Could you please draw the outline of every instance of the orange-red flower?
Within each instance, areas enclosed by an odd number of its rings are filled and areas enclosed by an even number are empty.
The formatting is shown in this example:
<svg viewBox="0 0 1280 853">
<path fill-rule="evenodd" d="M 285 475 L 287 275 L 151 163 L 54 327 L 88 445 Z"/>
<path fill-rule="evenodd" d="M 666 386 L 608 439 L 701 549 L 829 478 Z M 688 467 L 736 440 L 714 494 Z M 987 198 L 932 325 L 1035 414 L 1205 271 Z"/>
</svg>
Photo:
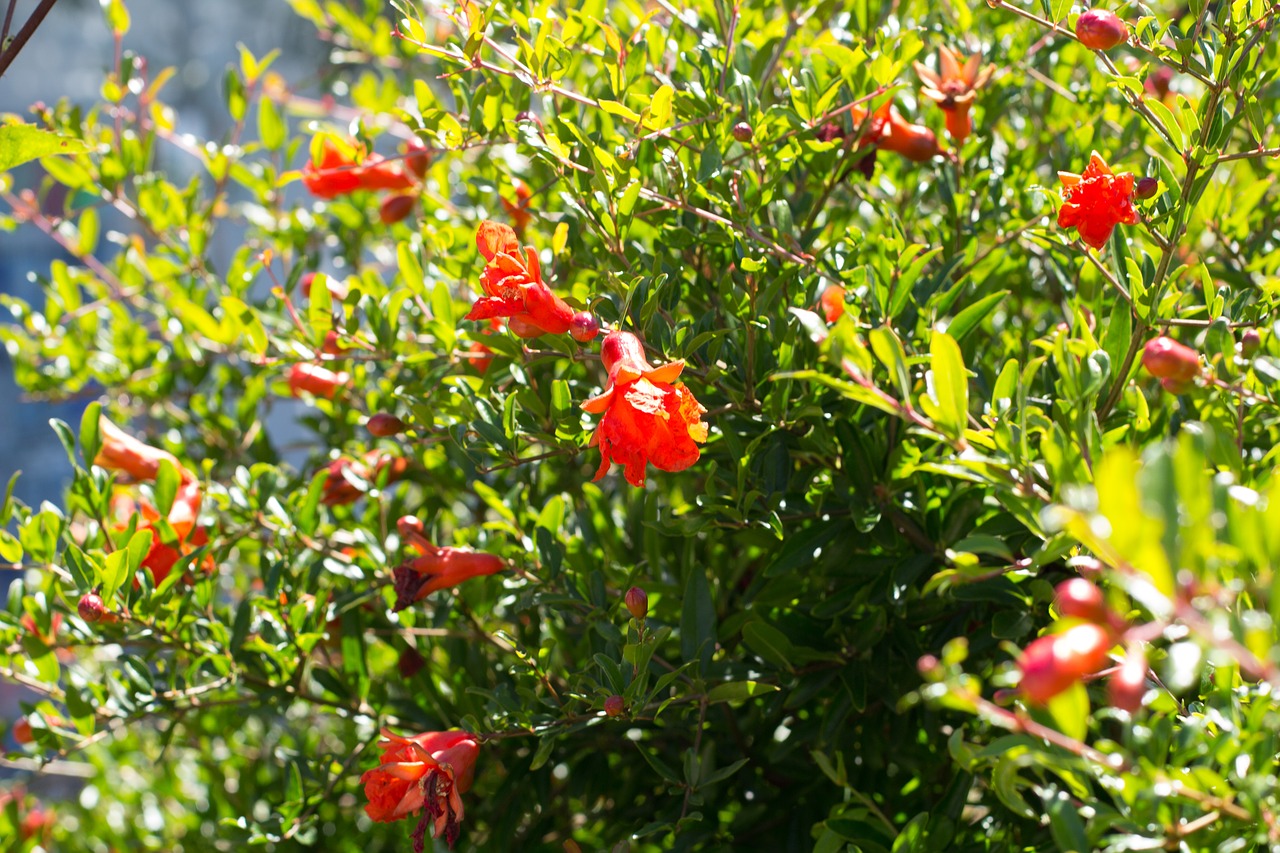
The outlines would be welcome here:
<svg viewBox="0 0 1280 853">
<path fill-rule="evenodd" d="M 530 188 L 519 179 L 513 179 L 513 188 L 517 200 L 513 202 L 504 197 L 501 199 L 501 204 L 514 224 L 514 229 L 517 234 L 522 236 L 532 218 L 529 206 L 529 202 L 532 195 Z"/>
<path fill-rule="evenodd" d="M 340 146 L 327 137 L 322 143 L 318 163 L 314 158 L 302 168 L 302 182 L 313 195 L 328 199 L 360 190 L 404 190 L 414 186 L 414 180 L 398 161 L 388 161 L 375 153 L 362 158 L 362 148 L 355 146 Z"/>
<path fill-rule="evenodd" d="M 876 111 L 875 119 L 883 129 L 878 131 L 874 122 L 872 132 L 877 140 L 879 148 L 895 152 L 915 162 L 926 162 L 941 152 L 936 136 L 932 130 L 925 126 L 911 123 L 901 116 L 890 101 Z"/>
<path fill-rule="evenodd" d="M 835 323 L 844 314 L 845 308 L 846 292 L 844 288 L 838 285 L 829 285 L 820 296 L 820 302 L 823 314 L 828 323 Z"/>
<path fill-rule="evenodd" d="M 993 64 L 981 68 L 981 54 L 972 54 L 962 66 L 960 54 L 949 47 L 943 45 L 939 52 L 939 71 L 935 72 L 918 62 L 914 63 L 915 70 L 924 84 L 921 94 L 939 104 L 946 114 L 946 128 L 951 137 L 958 143 L 963 142 L 972 131 L 972 123 L 969 112 L 978 90 L 985 86 L 994 71 Z"/>
<path fill-rule="evenodd" d="M 383 751 L 378 767 L 366 771 L 361 778 L 368 801 L 364 811 L 373 821 L 393 822 L 423 811 L 419 824 L 414 833 L 414 851 L 423 851 L 427 826 L 431 824 L 434 838 L 444 837 L 450 847 L 457 841 L 464 812 L 461 795 L 470 788 L 474 778 L 474 766 L 480 746 L 474 735 L 464 731 L 429 732 L 410 737 L 402 737 L 384 729 L 378 745 Z"/>
<path fill-rule="evenodd" d="M 135 481 L 149 481 L 157 478 L 162 461 L 170 461 L 184 481 L 194 479 L 193 475 L 184 468 L 173 455 L 161 449 L 149 445 L 126 433 L 105 417 L 101 417 L 98 421 L 102 443 L 93 464 L 110 470 L 123 472 Z"/>
<path fill-rule="evenodd" d="M 542 279 L 537 254 L 532 247 L 521 248 L 515 231 L 508 226 L 486 220 L 479 225 L 476 238 L 477 246 L 487 263 L 480 279 L 485 295 L 477 299 L 466 319 L 479 320 L 506 317 L 512 330 L 522 337 L 535 337 L 543 333 L 560 334 L 569 331 L 575 311 L 551 291 Z"/>
<path fill-rule="evenodd" d="M 602 393 L 581 404 L 585 412 L 604 413 L 593 439 L 601 448 L 602 461 L 595 480 L 602 478 L 614 462 L 622 463 L 626 480 L 634 486 L 644 486 L 647 463 L 661 470 L 673 472 L 684 470 L 696 462 L 701 454 L 697 444 L 707 441 L 708 428 L 699 418 L 705 410 L 683 384 L 673 384 L 685 367 L 682 360 L 655 367 L 648 365 L 640 340 L 631 332 L 615 331 L 606 335 L 601 345 L 601 357 L 609 375 L 608 385 Z"/>
<path fill-rule="evenodd" d="M 180 487 L 166 520 L 173 536 L 165 539 L 167 533 L 159 523 L 161 516 L 156 508 L 145 502 L 138 503 L 126 495 L 119 495 L 113 498 L 111 507 L 117 530 L 125 530 L 134 514 L 141 514 L 143 524 L 138 524 L 137 531 L 151 530 L 152 540 L 147 554 L 142 561 L 142 567 L 148 570 L 155 584 L 161 583 L 182 557 L 207 544 L 209 540 L 207 530 L 196 525 L 203 496 L 198 482 L 190 481 Z M 202 560 L 201 569 L 212 572 L 215 564 L 211 555 Z"/>
<path fill-rule="evenodd" d="M 1114 174 L 1099 152 L 1093 151 L 1083 175 L 1059 171 L 1058 176 L 1064 186 L 1063 204 L 1058 213 L 1058 225 L 1065 228 L 1076 228 L 1080 238 L 1085 244 L 1100 250 L 1106 243 L 1117 224 L 1137 224 L 1138 215 L 1133 203 L 1135 176 L 1131 173 Z"/>
<path fill-rule="evenodd" d="M 504 560 L 494 555 L 458 547 L 437 547 L 426 538 L 421 521 L 411 515 L 398 520 L 397 527 L 403 539 L 419 553 L 418 557 L 403 563 L 394 570 L 394 586 L 397 596 L 393 611 L 400 611 L 433 592 L 454 587 L 470 578 L 494 574 L 505 567 Z"/>
</svg>

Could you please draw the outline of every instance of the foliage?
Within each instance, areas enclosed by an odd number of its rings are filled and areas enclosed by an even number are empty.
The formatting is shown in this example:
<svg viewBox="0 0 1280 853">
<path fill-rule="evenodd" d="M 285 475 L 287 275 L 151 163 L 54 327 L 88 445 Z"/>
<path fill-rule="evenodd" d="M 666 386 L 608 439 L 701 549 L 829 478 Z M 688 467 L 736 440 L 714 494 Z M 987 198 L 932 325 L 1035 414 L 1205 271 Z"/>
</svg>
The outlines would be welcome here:
<svg viewBox="0 0 1280 853">
<path fill-rule="evenodd" d="M 394 4 L 289 0 L 334 47 L 323 98 L 300 93 L 248 52 L 225 76 L 228 129 L 215 141 L 181 135 L 157 74 L 126 50 L 95 104 L 40 108 L 38 127 L 89 144 L 86 152 L 42 159 L 45 175 L 4 186 L 8 230 L 46 234 L 71 256 L 42 273 L 43 305 L 4 300 L 15 322 L 0 329 L 20 382 L 34 397 L 93 399 L 79 428 L 54 423 L 77 470 L 61 505 L 0 507 L 0 559 L 28 569 L 0 617 L 3 675 L 43 695 L 27 712 L 33 740 L 9 756 L 33 768 L 52 757 L 88 763 L 86 792 L 53 805 L 52 850 L 405 849 L 414 822 L 373 824 L 364 814 L 360 775 L 376 765 L 378 735 L 467 729 L 480 745 L 458 846 L 494 850 L 1236 850 L 1277 844 L 1277 726 L 1280 500 L 1273 500 L 1280 347 L 1273 329 L 1280 209 L 1275 185 L 1276 9 L 1263 1 L 1119 8 L 1131 40 L 1104 53 L 1077 44 L 1071 4 L 687 2 Z M 607 386 L 596 344 L 553 333 L 529 340 L 464 318 L 480 291 L 482 220 L 511 224 L 535 250 L 526 278 L 642 339 L 654 367 L 678 359 L 710 432 L 697 463 L 629 485 L 620 466 L 597 481 L 596 415 L 579 407 Z M 1083 572 L 1105 589 L 1113 661 L 1139 662 L 1136 707 L 1088 673 L 1040 704 L 1017 692 L 1020 647 L 1081 622 L 1053 603 L 1055 584 Z M 1116 219 L 1097 252 L 1053 220 L 1062 199 L 1056 172 L 1083 173 L 1095 148 L 1113 171 L 1159 179 L 1154 198 L 1088 207 Z M 398 565 L 467 546 L 504 564 L 397 610 Z M 944 47 L 984 52 L 995 73 L 972 74 L 972 132 L 950 112 L 937 74 L 925 99 L 912 66 Z M 1163 332 L 1195 347 L 1204 359 L 1166 391 L 1139 362 L 1145 343 Z M 92 463 L 110 437 L 98 413 L 148 442 L 142 469 Z M 325 200 L 306 193 L 302 170 L 311 161 L 361 176 Z M 404 177 L 413 139 L 431 152 L 421 182 Z M 127 47 L 128 13 L 113 1 L 108 22 Z M 414 210 L 378 211 L 407 188 Z M 192 487 L 198 520 L 175 521 Z"/>
</svg>

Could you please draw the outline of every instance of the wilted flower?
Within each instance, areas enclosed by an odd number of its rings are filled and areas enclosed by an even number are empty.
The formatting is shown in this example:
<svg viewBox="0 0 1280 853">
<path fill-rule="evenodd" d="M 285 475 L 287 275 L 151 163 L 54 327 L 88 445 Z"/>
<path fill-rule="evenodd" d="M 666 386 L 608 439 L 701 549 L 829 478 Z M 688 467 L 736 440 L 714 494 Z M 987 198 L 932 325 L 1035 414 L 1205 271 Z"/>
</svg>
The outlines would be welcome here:
<svg viewBox="0 0 1280 853">
<path fill-rule="evenodd" d="M 602 360 L 609 373 L 608 385 L 602 393 L 581 404 L 585 411 L 604 414 L 593 439 L 601 448 L 602 461 L 595 479 L 601 479 L 614 461 L 624 465 L 624 476 L 631 485 L 643 486 L 649 462 L 661 470 L 673 472 L 684 470 L 696 462 L 701 454 L 697 444 L 707 441 L 708 429 L 699 418 L 705 410 L 683 384 L 673 384 L 684 368 L 684 361 L 676 361 L 654 368 L 647 363 L 641 342 L 631 332 L 615 331 L 605 336 L 601 349 Z"/>
<path fill-rule="evenodd" d="M 457 841 L 464 812 L 461 795 L 471 788 L 480 745 L 473 735 L 464 731 L 429 732 L 406 738 L 384 729 L 378 745 L 383 751 L 378 767 L 366 771 L 361 778 L 368 801 L 364 811 L 373 821 L 393 822 L 423 811 L 420 823 L 414 834 L 414 849 L 421 852 L 425 845 L 425 830 L 431 824 L 433 837 L 443 837 L 451 847 Z"/>
<path fill-rule="evenodd" d="M 437 547 L 426 538 L 422 523 L 414 516 L 405 516 L 398 521 L 397 527 L 403 539 L 419 553 L 418 557 L 403 563 L 394 570 L 394 586 L 397 597 L 393 610 L 400 611 L 433 592 L 454 587 L 471 578 L 493 574 L 505 568 L 504 560 L 494 555 L 459 547 Z"/>
<path fill-rule="evenodd" d="M 531 246 L 521 250 L 516 233 L 508 226 L 485 220 L 477 230 L 477 246 L 487 263 L 480 280 L 485 294 L 476 301 L 466 319 L 479 320 L 506 317 L 512 330 L 522 337 L 534 337 L 543 333 L 560 334 L 569 331 L 575 311 L 570 306 L 552 292 L 542 279 L 536 252 Z"/>
<path fill-rule="evenodd" d="M 328 475 L 323 485 L 321 502 L 329 506 L 345 505 L 355 502 L 363 493 L 359 480 L 374 483 L 378 482 L 386 471 L 386 484 L 400 480 L 408 468 L 408 461 L 384 450 L 375 448 L 366 452 L 360 461 L 343 456 L 327 465 Z"/>
<path fill-rule="evenodd" d="M 1133 203 L 1134 175 L 1128 172 L 1115 175 L 1100 154 L 1094 150 L 1083 175 L 1059 171 L 1058 176 L 1064 186 L 1063 204 L 1058 213 L 1058 225 L 1065 228 L 1077 228 L 1080 239 L 1087 245 L 1097 249 L 1103 248 L 1117 224 L 1136 224 L 1139 218 Z"/>
<path fill-rule="evenodd" d="M 935 102 L 945 111 L 947 132 L 958 143 L 963 142 L 972 131 L 972 123 L 969 112 L 978 91 L 986 85 L 995 69 L 993 65 L 981 67 L 981 54 L 973 54 L 962 65 L 959 53 L 944 45 L 939 51 L 938 73 L 918 62 L 914 63 L 914 68 L 924 84 L 922 95 Z"/>
</svg>

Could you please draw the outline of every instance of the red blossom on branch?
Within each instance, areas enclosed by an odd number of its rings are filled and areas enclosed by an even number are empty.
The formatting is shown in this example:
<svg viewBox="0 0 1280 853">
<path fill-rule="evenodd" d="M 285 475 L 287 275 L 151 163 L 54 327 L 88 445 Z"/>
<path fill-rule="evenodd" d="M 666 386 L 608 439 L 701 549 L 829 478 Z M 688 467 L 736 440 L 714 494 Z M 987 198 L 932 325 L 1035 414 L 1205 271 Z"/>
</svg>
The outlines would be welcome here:
<svg viewBox="0 0 1280 853">
<path fill-rule="evenodd" d="M 474 776 L 474 765 L 479 752 L 479 743 L 473 735 L 464 731 L 427 732 L 411 737 L 402 737 L 384 729 L 378 747 L 383 750 L 378 766 L 365 772 L 361 778 L 367 800 L 365 813 L 376 822 L 393 822 L 422 811 L 421 821 L 414 835 L 414 851 L 423 851 L 425 831 L 430 824 L 434 838 L 444 837 L 451 848 L 457 840 L 464 811 L 461 795 L 471 788 Z"/>
<path fill-rule="evenodd" d="M 613 462 L 622 463 L 626 480 L 634 486 L 644 486 L 647 464 L 664 471 L 677 472 L 692 466 L 700 456 L 698 444 L 707 441 L 708 427 L 699 420 L 705 410 L 683 384 L 672 384 L 684 369 L 684 361 L 677 361 L 656 367 L 648 365 L 641 342 L 631 332 L 615 331 L 605 336 L 601 349 L 602 360 L 610 375 L 604 392 L 581 405 L 586 412 L 604 414 L 592 440 L 601 448 L 602 460 L 595 479 L 602 478 Z"/>
<path fill-rule="evenodd" d="M 542 279 L 536 251 L 531 247 L 521 248 L 515 231 L 508 226 L 486 220 L 479 225 L 476 237 L 477 246 L 487 263 L 479 279 L 485 295 L 477 299 L 466 319 L 481 320 L 506 317 L 511 330 L 521 337 L 536 337 L 544 333 L 560 334 L 570 330 L 575 311 L 552 291 Z"/>
<path fill-rule="evenodd" d="M 1059 227 L 1077 229 L 1080 239 L 1087 245 L 1095 249 L 1102 249 L 1117 224 L 1136 224 L 1139 220 L 1133 201 L 1135 177 L 1132 173 L 1113 174 L 1109 166 L 1099 153 L 1094 151 L 1083 174 L 1059 172 L 1058 176 L 1064 187 L 1063 202 L 1058 214 Z"/>
</svg>

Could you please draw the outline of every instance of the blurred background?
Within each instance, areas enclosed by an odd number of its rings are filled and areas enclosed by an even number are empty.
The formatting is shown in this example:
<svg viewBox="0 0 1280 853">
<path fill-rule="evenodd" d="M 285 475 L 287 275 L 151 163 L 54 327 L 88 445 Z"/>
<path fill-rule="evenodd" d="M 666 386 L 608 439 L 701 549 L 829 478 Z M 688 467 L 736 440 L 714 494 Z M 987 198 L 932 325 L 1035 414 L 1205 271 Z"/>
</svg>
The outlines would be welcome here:
<svg viewBox="0 0 1280 853">
<path fill-rule="evenodd" d="M 260 58 L 277 47 L 282 54 L 271 67 L 304 91 L 328 53 L 312 26 L 296 16 L 285 0 L 125 0 L 132 22 L 123 47 L 146 58 L 150 77 L 167 66 L 178 70 L 162 95 L 178 114 L 178 131 L 216 140 L 223 137 L 230 127 L 221 80 L 228 65 L 238 62 L 238 43 Z M 104 76 L 114 65 L 114 43 L 98 0 L 60 0 L 0 81 L 0 111 L 31 121 L 30 105 L 39 102 L 54 103 L 64 98 L 74 104 L 87 105 L 96 101 Z M 70 464 L 48 423 L 54 416 L 75 425 L 90 398 L 59 403 L 26 399 L 15 384 L 9 355 L 0 347 L 0 488 L 20 469 L 15 495 L 30 506 L 58 498 L 70 479 Z M 0 234 L 0 293 L 31 300 L 39 298 L 39 276 L 47 276 L 50 262 L 63 256 L 57 246 L 31 226 Z M 4 730 L 21 714 L 19 702 L 28 695 L 0 679 L 0 725 Z M 15 31 L 37 5 L 36 0 L 18 0 L 13 24 Z M 14 172 L 18 189 L 38 179 L 37 165 Z M 18 573 L 0 567 L 0 605 Z M 221 249 L 229 254 L 239 241 L 230 228 L 220 232 Z M 165 166 L 179 172 L 191 166 L 170 150 Z M 103 229 L 124 228 L 103 210 Z M 10 322 L 8 311 L 0 310 L 0 323 Z M 0 767 L 0 778 L 14 774 Z M 114 249 L 104 241 L 102 252 Z"/>
</svg>

